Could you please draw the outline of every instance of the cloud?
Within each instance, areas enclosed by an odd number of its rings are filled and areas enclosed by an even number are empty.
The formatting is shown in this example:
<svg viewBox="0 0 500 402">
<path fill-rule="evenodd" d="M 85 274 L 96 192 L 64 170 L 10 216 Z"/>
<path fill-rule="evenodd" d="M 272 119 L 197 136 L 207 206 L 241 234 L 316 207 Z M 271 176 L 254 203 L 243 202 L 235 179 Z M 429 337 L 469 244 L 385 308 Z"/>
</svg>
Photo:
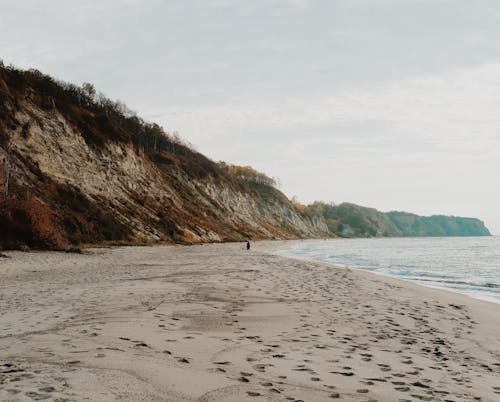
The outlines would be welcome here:
<svg viewBox="0 0 500 402">
<path fill-rule="evenodd" d="M 424 214 L 441 213 L 478 216 L 491 223 L 493 231 L 500 233 L 499 219 L 492 205 L 500 201 L 499 185 L 500 115 L 497 108 L 500 103 L 500 63 L 490 63 L 470 68 L 464 68 L 442 73 L 422 76 L 364 87 L 292 98 L 288 97 L 249 98 L 230 104 L 202 104 L 166 109 L 166 114 L 156 109 L 156 117 L 167 127 L 181 129 L 181 133 L 214 158 L 251 164 L 281 178 L 287 194 L 296 194 L 307 202 L 316 199 L 353 201 L 383 209 L 404 209 Z"/>
<path fill-rule="evenodd" d="M 492 63 L 472 68 L 462 69 L 441 74 L 423 76 L 361 89 L 350 89 L 331 94 L 308 95 L 303 97 L 264 99 L 255 98 L 229 104 L 206 104 L 169 108 L 162 114 L 161 110 L 151 111 L 156 117 L 160 116 L 171 127 L 180 128 L 194 139 L 202 139 L 206 134 L 241 131 L 251 132 L 258 138 L 266 139 L 270 130 L 295 131 L 299 129 L 324 129 L 324 136 L 337 138 L 341 141 L 344 134 L 343 126 L 360 122 L 384 122 L 387 132 L 374 134 L 383 138 L 415 138 L 435 143 L 446 141 L 447 146 L 455 150 L 466 149 L 473 151 L 489 151 L 498 141 L 498 128 L 500 124 L 498 109 L 500 102 L 500 63 Z M 363 132 L 350 135 L 370 136 L 369 127 L 365 127 Z M 334 128 L 340 128 L 338 136 Z"/>
</svg>

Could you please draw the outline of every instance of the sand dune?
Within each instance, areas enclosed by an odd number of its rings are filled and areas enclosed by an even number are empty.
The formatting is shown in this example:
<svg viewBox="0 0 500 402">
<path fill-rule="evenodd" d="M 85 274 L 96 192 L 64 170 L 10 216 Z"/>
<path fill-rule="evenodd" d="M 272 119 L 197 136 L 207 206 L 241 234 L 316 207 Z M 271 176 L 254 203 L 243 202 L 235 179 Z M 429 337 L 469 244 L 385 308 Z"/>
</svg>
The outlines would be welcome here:
<svg viewBox="0 0 500 402">
<path fill-rule="evenodd" d="M 57 253 L 6 253 L 10 258 L 0 258 L 0 401 L 46 400 L 69 401 L 331 401 L 500 401 L 500 306 L 367 273 L 274 256 L 268 252 L 285 244 L 261 242 L 247 252 L 241 244 L 207 245 L 187 247 L 137 247 L 89 250 L 85 255 Z"/>
</svg>

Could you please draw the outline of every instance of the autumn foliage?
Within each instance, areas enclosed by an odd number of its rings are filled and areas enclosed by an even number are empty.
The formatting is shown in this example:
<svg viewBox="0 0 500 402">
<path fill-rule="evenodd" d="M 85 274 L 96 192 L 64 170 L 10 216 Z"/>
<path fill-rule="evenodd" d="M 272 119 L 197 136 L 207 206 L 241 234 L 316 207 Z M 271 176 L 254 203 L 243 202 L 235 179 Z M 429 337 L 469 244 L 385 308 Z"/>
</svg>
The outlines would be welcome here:
<svg viewBox="0 0 500 402">
<path fill-rule="evenodd" d="M 69 244 L 63 236 L 55 217 L 49 207 L 36 198 L 25 197 L 21 198 L 16 197 L 12 197 L 5 200 L 0 203 L 0 226 L 3 230 L 0 234 L 0 243 L 7 244 L 14 248 L 24 244 L 30 247 L 37 248 L 65 249 Z"/>
<path fill-rule="evenodd" d="M 249 166 L 242 166 L 227 164 L 224 162 L 219 162 L 219 166 L 231 176 L 241 181 L 252 182 L 273 187 L 277 186 L 277 180 L 268 176 L 265 174 L 256 170 Z"/>
</svg>

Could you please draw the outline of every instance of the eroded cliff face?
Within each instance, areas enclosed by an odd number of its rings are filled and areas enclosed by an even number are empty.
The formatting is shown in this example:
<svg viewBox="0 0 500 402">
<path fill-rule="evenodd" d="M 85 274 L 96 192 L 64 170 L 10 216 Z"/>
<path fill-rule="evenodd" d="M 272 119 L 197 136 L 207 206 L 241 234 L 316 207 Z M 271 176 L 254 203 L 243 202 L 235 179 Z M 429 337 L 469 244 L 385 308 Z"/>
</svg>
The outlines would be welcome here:
<svg viewBox="0 0 500 402">
<path fill-rule="evenodd" d="M 8 161 L 11 185 L 10 196 L 25 201 L 34 199 L 49 217 L 64 243 L 97 243 L 106 241 L 145 242 L 165 241 L 174 242 L 235 241 L 250 238 L 276 238 L 285 239 L 328 235 L 328 229 L 320 220 L 307 218 L 301 215 L 284 195 L 273 187 L 256 183 L 239 181 L 218 170 L 217 165 L 194 151 L 183 149 L 184 156 L 162 149 L 149 153 L 135 141 L 107 139 L 106 132 L 98 133 L 104 140 L 93 143 L 67 110 L 61 112 L 56 100 L 39 102 L 30 90 L 20 94 L 10 88 L 10 96 L 2 98 L 3 114 L 1 151 Z M 187 157 L 194 164 L 197 157 L 213 171 L 209 174 L 195 174 L 185 167 Z M 8 226 L 4 225 L 3 241 L 6 242 Z M 86 118 L 104 118 L 92 112 Z M 23 219 L 28 222 L 32 217 L 28 216 Z M 11 216 L 13 226 L 16 216 Z"/>
<path fill-rule="evenodd" d="M 0 247 L 18 247 L 23 244 L 43 248 L 66 248 L 73 244 L 177 242 L 182 243 L 325 237 L 438 236 L 489 235 L 487 228 L 477 219 L 440 216 L 424 217 L 403 213 L 387 213 L 351 204 L 340 205 L 317 203 L 307 206 L 295 205 L 273 186 L 273 179 L 250 168 L 216 163 L 190 148 L 155 124 L 144 122 L 122 104 L 96 94 L 92 86 L 79 87 L 58 81 L 37 71 L 22 71 L 0 66 Z"/>
</svg>

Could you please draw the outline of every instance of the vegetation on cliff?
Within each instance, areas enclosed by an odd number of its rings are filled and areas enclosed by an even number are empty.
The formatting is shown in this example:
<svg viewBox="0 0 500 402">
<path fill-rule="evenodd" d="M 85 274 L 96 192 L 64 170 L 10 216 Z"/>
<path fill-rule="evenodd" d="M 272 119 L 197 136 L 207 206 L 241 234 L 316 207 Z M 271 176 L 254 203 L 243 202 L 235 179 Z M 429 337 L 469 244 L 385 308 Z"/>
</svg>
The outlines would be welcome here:
<svg viewBox="0 0 500 402">
<path fill-rule="evenodd" d="M 316 202 L 310 205 L 300 207 L 304 215 L 311 217 L 321 215 L 331 233 L 343 237 L 407 237 L 430 236 L 489 236 L 490 232 L 485 226 L 483 222 L 478 219 L 439 215 L 426 217 L 404 212 L 381 212 L 375 209 L 348 203 L 336 205 L 332 203 Z"/>
</svg>

